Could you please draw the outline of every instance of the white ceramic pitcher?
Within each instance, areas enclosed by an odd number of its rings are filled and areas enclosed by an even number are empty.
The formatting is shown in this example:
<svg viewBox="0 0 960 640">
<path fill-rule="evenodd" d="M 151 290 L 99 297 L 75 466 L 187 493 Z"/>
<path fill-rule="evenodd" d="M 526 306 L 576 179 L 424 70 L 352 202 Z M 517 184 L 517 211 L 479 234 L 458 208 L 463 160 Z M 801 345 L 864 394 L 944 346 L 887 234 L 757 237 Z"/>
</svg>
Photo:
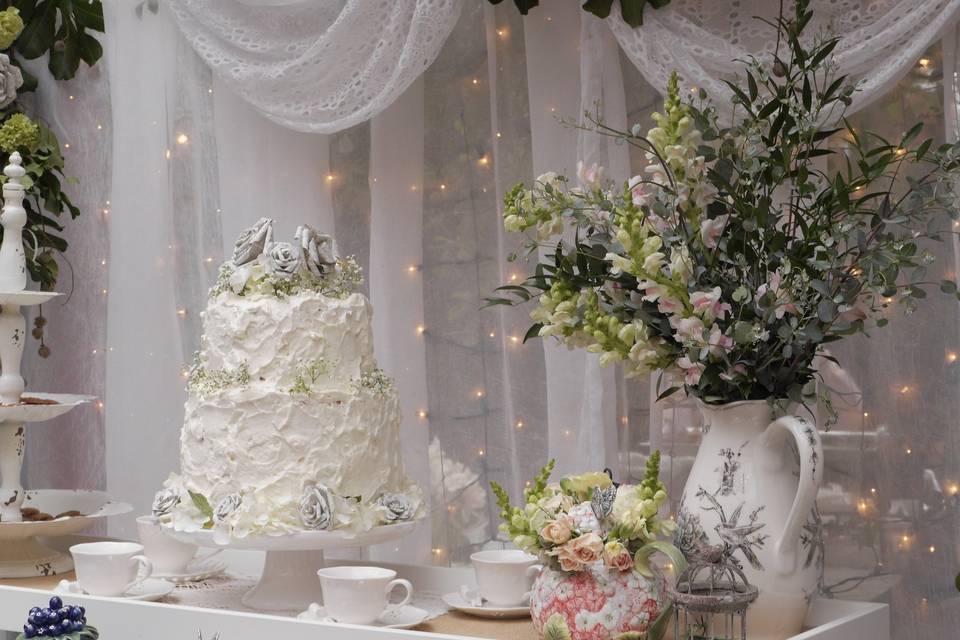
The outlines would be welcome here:
<svg viewBox="0 0 960 640">
<path fill-rule="evenodd" d="M 763 401 L 747 401 L 721 405 L 700 405 L 704 420 L 704 435 L 684 491 L 678 515 L 677 546 L 687 554 L 707 551 L 721 544 L 743 568 L 750 582 L 759 588 L 759 598 L 747 612 L 748 637 L 752 640 L 781 640 L 801 632 L 809 601 L 816 589 L 821 552 L 815 502 L 822 477 L 823 452 L 815 423 L 802 417 L 784 416 L 775 420 L 770 403 Z"/>
</svg>

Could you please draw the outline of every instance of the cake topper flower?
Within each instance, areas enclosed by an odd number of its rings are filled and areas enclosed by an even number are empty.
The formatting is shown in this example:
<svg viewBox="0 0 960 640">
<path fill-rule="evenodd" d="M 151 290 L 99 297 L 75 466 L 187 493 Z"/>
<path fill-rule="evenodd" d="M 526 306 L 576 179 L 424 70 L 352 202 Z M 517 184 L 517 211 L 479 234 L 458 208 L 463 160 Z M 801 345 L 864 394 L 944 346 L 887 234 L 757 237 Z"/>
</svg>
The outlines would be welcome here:
<svg viewBox="0 0 960 640">
<path fill-rule="evenodd" d="M 409 520 L 413 518 L 418 508 L 418 504 L 409 496 L 401 493 L 384 493 L 377 499 L 377 504 L 381 509 L 382 517 L 385 522 L 390 523 Z"/>
<path fill-rule="evenodd" d="M 265 217 L 259 219 L 254 225 L 242 232 L 236 241 L 233 256 L 233 262 L 237 266 L 245 264 L 254 260 L 263 253 L 265 248 L 271 244 L 273 232 L 273 220 Z"/>
<path fill-rule="evenodd" d="M 335 241 L 332 236 L 319 232 L 308 225 L 300 225 L 296 232 L 295 241 L 301 249 L 304 262 L 308 271 L 316 277 L 321 277 L 335 270 L 337 263 L 337 253 Z"/>
<path fill-rule="evenodd" d="M 23 84 L 23 78 L 21 70 L 14 64 L 10 60 L 6 54 L 0 54 L 0 108 L 6 107 L 17 98 L 17 91 Z"/>
<path fill-rule="evenodd" d="M 333 505 L 329 491 L 323 484 L 308 487 L 301 499 L 299 511 L 301 521 L 305 528 L 315 530 L 324 530 L 330 528 L 333 521 Z"/>
<path fill-rule="evenodd" d="M 157 492 L 153 501 L 152 510 L 153 515 L 158 518 L 170 514 L 173 509 L 180 503 L 181 498 L 179 492 L 172 488 L 166 488 Z"/>
<path fill-rule="evenodd" d="M 264 256 L 264 262 L 267 272 L 273 276 L 282 279 L 287 280 L 293 277 L 300 269 L 302 263 L 300 252 L 289 243 L 283 242 L 274 242 L 269 245 Z"/>
</svg>

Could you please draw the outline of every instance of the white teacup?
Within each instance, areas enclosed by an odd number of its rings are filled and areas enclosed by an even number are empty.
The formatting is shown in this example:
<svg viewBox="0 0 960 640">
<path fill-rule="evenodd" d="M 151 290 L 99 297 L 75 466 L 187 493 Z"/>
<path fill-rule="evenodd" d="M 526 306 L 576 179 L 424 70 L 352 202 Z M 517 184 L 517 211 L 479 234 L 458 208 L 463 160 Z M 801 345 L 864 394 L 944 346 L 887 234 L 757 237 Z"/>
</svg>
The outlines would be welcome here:
<svg viewBox="0 0 960 640">
<path fill-rule="evenodd" d="M 537 564 L 537 557 L 520 550 L 499 549 L 476 552 L 470 557 L 475 573 L 481 596 L 492 605 L 504 607 L 521 606 L 528 602 L 533 581 L 543 567 Z"/>
<path fill-rule="evenodd" d="M 92 595 L 113 597 L 122 595 L 134 586 L 148 579 L 153 574 L 153 563 L 143 554 L 144 548 L 141 544 L 126 542 L 97 542 L 80 544 L 70 547 L 70 552 L 73 557 L 78 586 L 86 593 Z"/>
<path fill-rule="evenodd" d="M 217 549 L 197 557 L 198 545 L 182 542 L 166 532 L 154 516 L 141 516 L 136 519 L 140 543 L 144 546 L 146 556 L 153 562 L 155 573 L 167 575 L 181 575 L 186 573 L 188 564 L 194 559 L 207 560 L 223 550 Z"/>
<path fill-rule="evenodd" d="M 385 568 L 362 566 L 341 566 L 321 569 L 317 572 L 321 583 L 324 605 L 327 615 L 338 622 L 353 624 L 371 624 L 385 613 L 401 608 L 410 602 L 413 592 L 412 584 L 406 580 L 396 578 L 396 572 Z M 403 586 L 405 595 L 400 603 L 389 603 L 389 597 L 396 586 Z"/>
</svg>

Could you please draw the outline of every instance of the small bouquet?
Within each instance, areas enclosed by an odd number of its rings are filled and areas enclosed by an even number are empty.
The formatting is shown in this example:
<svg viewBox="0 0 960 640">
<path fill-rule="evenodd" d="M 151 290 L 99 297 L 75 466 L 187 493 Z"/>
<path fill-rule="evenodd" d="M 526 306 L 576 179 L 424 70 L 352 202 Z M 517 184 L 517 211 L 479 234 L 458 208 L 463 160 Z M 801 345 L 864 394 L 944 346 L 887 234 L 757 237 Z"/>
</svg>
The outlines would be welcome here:
<svg viewBox="0 0 960 640">
<path fill-rule="evenodd" d="M 654 577 L 648 560 L 654 552 L 662 552 L 670 559 L 678 573 L 686 564 L 680 550 L 659 538 L 670 537 L 677 527 L 673 521 L 659 515 L 660 507 L 668 501 L 665 486 L 658 480 L 660 455 L 656 450 L 647 461 L 645 479 L 639 485 L 615 484 L 605 472 L 590 472 L 561 479 L 559 483 L 548 483 L 555 461 L 549 461 L 524 493 L 524 508 L 513 507 L 505 490 L 497 483 L 491 482 L 501 513 L 501 528 L 518 548 L 538 556 L 546 567 L 564 572 L 580 572 L 599 564 L 616 571 L 634 570 L 648 578 Z"/>
</svg>

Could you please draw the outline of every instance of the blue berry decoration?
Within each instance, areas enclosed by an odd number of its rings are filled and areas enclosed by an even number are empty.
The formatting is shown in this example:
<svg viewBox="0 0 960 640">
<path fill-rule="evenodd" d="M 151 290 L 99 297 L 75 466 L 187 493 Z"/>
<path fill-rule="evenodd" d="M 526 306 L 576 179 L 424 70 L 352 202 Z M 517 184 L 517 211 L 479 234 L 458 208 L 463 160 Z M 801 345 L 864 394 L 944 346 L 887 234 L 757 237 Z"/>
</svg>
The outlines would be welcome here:
<svg viewBox="0 0 960 640">
<path fill-rule="evenodd" d="M 50 608 L 34 607 L 30 609 L 27 622 L 23 627 L 23 632 L 17 636 L 17 640 L 23 640 L 37 638 L 56 638 L 60 640 L 98 640 L 99 633 L 95 628 L 86 624 L 85 609 L 79 606 L 64 605 L 60 596 L 53 596 L 49 602 Z"/>
</svg>

